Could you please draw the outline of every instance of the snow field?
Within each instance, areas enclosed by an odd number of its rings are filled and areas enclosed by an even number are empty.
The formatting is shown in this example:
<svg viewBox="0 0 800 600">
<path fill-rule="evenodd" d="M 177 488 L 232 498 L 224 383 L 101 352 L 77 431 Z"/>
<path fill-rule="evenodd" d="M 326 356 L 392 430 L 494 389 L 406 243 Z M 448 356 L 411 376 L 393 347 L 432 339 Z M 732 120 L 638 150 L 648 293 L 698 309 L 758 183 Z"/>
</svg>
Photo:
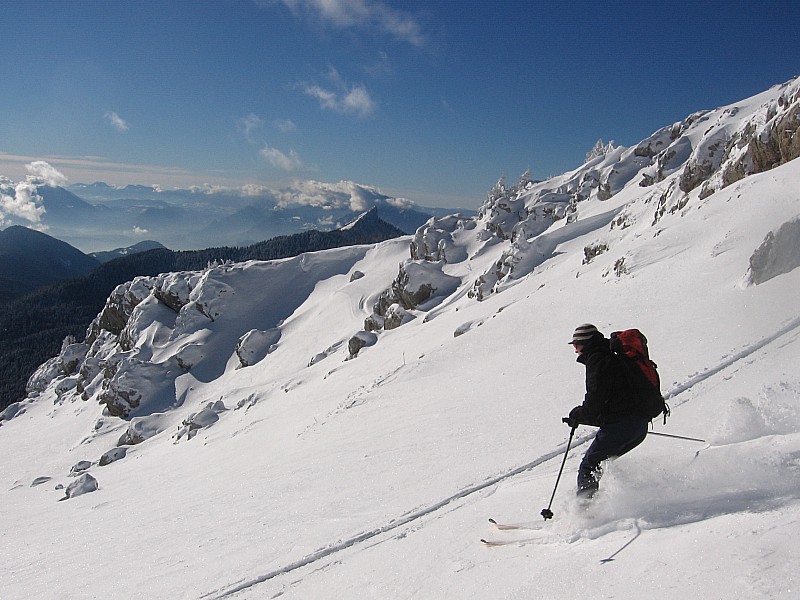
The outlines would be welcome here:
<svg viewBox="0 0 800 600">
<path fill-rule="evenodd" d="M 0 557 L 8 575 L 0 580 L 0 598 L 390 598 L 394 599 L 636 597 L 666 598 L 791 598 L 797 595 L 794 564 L 800 512 L 800 320 L 797 309 L 800 268 L 755 286 L 746 284 L 750 257 L 768 233 L 799 214 L 800 165 L 795 161 L 746 179 L 701 200 L 697 189 L 684 207 L 653 222 L 657 196 L 670 180 L 644 191 L 631 184 L 607 201 L 586 200 L 575 223 L 557 222 L 517 255 L 521 267 L 481 303 L 466 294 L 476 277 L 500 261 L 507 244 L 479 242 L 475 231 L 457 231 L 453 243 L 468 250 L 444 272 L 463 281 L 457 290 L 395 330 L 378 332 L 377 342 L 350 359 L 346 342 L 358 331 L 408 255 L 409 238 L 269 263 L 249 263 L 210 270 L 191 300 L 214 312 L 213 322 L 189 312 L 178 318 L 145 303 L 137 315 L 137 353 L 159 366 L 183 352 L 197 365 L 172 381 L 176 407 L 142 418 L 160 431 L 108 466 L 91 466 L 100 489 L 62 502 L 73 465 L 97 459 L 116 445 L 128 422 L 105 415 L 97 403 L 46 391 L 0 427 L 0 492 L 6 516 L 0 528 Z M 703 443 L 650 436 L 639 449 L 607 465 L 599 496 L 589 511 L 573 498 L 575 471 L 592 429 L 578 429 L 552 508 L 556 517 L 545 524 L 538 514 L 549 502 L 569 431 L 560 419 L 583 398 L 583 372 L 567 342 L 575 326 L 588 320 L 607 333 L 636 326 L 647 335 L 674 413 L 666 426 L 656 424 L 655 431 L 705 439 Z M 262 361 L 239 369 L 233 347 L 252 328 L 281 334 Z M 220 401 L 219 419 L 189 438 L 176 436 L 186 417 Z M 585 263 L 584 247 L 605 242 L 607 250 Z M 488 517 L 528 528 L 496 532 Z M 480 537 L 509 543 L 488 549 Z M 611 227 L 622 216 L 628 226 Z"/>
</svg>

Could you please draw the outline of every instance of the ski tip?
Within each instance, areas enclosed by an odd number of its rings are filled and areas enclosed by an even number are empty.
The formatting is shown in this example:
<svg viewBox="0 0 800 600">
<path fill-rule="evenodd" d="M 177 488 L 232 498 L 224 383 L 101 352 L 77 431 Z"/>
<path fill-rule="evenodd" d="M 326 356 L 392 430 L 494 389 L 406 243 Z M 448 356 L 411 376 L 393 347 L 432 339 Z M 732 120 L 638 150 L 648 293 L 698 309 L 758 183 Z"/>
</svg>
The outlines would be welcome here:
<svg viewBox="0 0 800 600">
<path fill-rule="evenodd" d="M 488 520 L 491 524 L 496 525 L 497 525 L 497 521 L 492 518 L 489 518 Z"/>
</svg>

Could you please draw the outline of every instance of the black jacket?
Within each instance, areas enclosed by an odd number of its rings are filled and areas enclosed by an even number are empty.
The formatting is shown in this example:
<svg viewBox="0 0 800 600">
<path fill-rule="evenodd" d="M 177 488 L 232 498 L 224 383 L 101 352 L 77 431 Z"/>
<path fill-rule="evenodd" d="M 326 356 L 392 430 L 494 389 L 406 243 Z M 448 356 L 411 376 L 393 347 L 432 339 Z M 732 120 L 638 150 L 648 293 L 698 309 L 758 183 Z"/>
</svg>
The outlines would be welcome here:
<svg viewBox="0 0 800 600">
<path fill-rule="evenodd" d="M 611 351 L 608 339 L 599 334 L 584 350 L 577 360 L 586 366 L 586 393 L 583 403 L 569 414 L 583 424 L 601 426 L 629 416 L 639 416 L 647 418 L 641 401 L 620 358 Z"/>
</svg>

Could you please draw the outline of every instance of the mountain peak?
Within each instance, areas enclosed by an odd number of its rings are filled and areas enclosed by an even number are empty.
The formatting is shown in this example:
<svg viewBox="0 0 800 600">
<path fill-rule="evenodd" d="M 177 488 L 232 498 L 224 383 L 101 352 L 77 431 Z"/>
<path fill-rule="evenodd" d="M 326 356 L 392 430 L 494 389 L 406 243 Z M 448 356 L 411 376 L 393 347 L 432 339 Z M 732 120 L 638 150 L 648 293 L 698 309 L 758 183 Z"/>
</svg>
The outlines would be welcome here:
<svg viewBox="0 0 800 600">
<path fill-rule="evenodd" d="M 750 596 L 777 597 L 793 584 L 800 485 L 795 475 L 800 438 L 800 378 L 793 370 L 800 344 L 797 299 L 800 267 L 785 264 L 796 256 L 800 163 L 795 152 L 793 85 L 781 99 L 775 94 L 690 117 L 629 148 L 616 148 L 573 171 L 543 182 L 496 186 L 477 219 L 451 215 L 431 219 L 413 235 L 380 243 L 301 253 L 281 260 L 209 261 L 202 268 L 138 277 L 114 289 L 83 343 L 71 339 L 29 379 L 30 396 L 3 411 L 0 454 L 6 457 L 0 501 L 24 545 L 3 546 L 17 577 L 3 579 L 3 597 L 118 596 L 140 584 L 145 569 L 150 596 L 327 598 L 376 595 L 461 598 L 464 590 L 490 590 L 495 597 L 563 597 L 565 571 L 576 595 L 598 590 L 597 576 L 583 568 L 590 561 L 628 560 L 631 541 L 643 573 L 660 569 L 680 594 L 737 596 L 740 558 L 753 556 L 745 583 Z M 590 319 L 604 332 L 637 326 L 648 336 L 684 442 L 651 440 L 608 467 L 590 516 L 576 506 L 571 484 L 579 459 L 564 452 L 563 412 L 582 398 L 584 372 L 566 342 L 575 325 Z M 490 534 L 506 558 L 487 568 L 469 568 L 488 560 L 478 541 L 477 520 L 495 513 L 523 527 Z M 552 527 L 529 532 L 530 498 L 549 499 L 559 517 Z M 604 571 L 604 589 L 632 596 L 640 585 L 628 568 Z M 531 539 L 557 568 L 520 573 L 519 561 Z M 371 211 L 328 235 L 341 241 L 382 221 Z M 563 453 L 566 477 L 556 496 L 551 476 Z M 129 561 L 75 561 L 93 555 L 130 557 Z M 663 540 L 674 542 L 664 571 Z M 689 435 L 706 438 L 705 448 L 687 442 Z M 767 522 L 786 524 L 755 537 Z M 88 568 L 103 569 L 107 577 L 86 577 Z M 707 549 L 726 538 L 710 561 Z"/>
<path fill-rule="evenodd" d="M 403 231 L 379 218 L 378 206 L 374 206 L 338 230 L 350 236 L 371 240 L 386 239 L 405 235 Z"/>
<path fill-rule="evenodd" d="M 374 206 L 370 209 L 360 214 L 354 219 L 344 226 L 339 229 L 343 231 L 348 230 L 358 226 L 371 223 L 375 223 L 379 220 L 377 206 Z"/>
<path fill-rule="evenodd" d="M 59 281 L 78 278 L 86 275 L 98 265 L 98 261 L 66 243 L 41 232 L 21 226 L 12 226 L 0 232 L 0 281 L 4 282 L 0 295 L 0 300 L 12 298 L 29 292 L 38 287 Z"/>
</svg>

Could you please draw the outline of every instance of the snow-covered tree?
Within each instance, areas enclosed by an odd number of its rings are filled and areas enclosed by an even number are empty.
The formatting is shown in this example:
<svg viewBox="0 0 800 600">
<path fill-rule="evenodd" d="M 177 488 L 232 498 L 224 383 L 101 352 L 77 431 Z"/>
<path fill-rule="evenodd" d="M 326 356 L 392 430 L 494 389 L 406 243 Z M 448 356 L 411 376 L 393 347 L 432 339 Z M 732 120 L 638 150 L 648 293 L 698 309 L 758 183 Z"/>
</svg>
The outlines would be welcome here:
<svg viewBox="0 0 800 600">
<path fill-rule="evenodd" d="M 586 154 L 585 163 L 587 163 L 592 160 L 598 157 L 604 156 L 614 149 L 615 145 L 613 140 L 609 141 L 606 145 L 602 139 L 598 139 L 592 149 Z"/>
</svg>

